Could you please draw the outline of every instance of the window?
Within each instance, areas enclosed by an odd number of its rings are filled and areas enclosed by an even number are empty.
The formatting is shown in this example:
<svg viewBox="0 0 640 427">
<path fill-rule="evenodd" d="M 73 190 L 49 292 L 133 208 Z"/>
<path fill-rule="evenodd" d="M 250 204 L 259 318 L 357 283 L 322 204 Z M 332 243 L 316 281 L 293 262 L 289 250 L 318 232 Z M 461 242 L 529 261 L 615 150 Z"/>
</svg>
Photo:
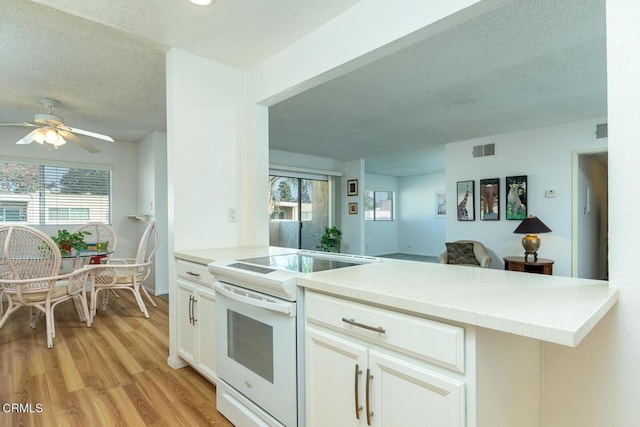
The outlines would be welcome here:
<svg viewBox="0 0 640 427">
<path fill-rule="evenodd" d="M 364 192 L 364 220 L 383 221 L 390 221 L 394 220 L 394 192 L 390 191 L 374 191 L 368 190 Z"/>
<path fill-rule="evenodd" d="M 72 225 L 90 221 L 111 222 L 111 171 L 106 169 L 87 168 L 72 166 L 49 165 L 7 161 L 0 161 L 0 222 L 19 222 L 37 225 Z"/>
<path fill-rule="evenodd" d="M 4 201 L 0 200 L 0 222 L 26 222 L 27 214 L 27 202 L 9 201 Z"/>
</svg>

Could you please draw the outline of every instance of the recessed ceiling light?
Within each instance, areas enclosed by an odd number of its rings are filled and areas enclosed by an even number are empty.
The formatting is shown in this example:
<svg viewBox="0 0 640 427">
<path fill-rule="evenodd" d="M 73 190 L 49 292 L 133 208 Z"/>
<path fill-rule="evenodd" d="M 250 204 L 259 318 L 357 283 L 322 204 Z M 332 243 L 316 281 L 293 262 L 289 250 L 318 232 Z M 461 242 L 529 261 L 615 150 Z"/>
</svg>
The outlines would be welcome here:
<svg viewBox="0 0 640 427">
<path fill-rule="evenodd" d="M 192 3 L 198 5 L 203 6 L 210 5 L 212 2 L 212 0 L 190 0 Z"/>
</svg>

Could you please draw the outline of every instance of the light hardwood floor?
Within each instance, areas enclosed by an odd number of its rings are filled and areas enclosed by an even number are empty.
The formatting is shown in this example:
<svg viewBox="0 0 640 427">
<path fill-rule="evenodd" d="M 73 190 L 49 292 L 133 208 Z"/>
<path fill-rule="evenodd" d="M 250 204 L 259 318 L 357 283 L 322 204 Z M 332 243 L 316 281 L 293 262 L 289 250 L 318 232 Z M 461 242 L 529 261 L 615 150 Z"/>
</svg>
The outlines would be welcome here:
<svg viewBox="0 0 640 427">
<path fill-rule="evenodd" d="M 150 318 L 145 320 L 130 292 L 120 292 L 121 298 L 111 297 L 106 313 L 99 310 L 91 329 L 79 321 L 72 301 L 58 305 L 55 315 L 56 336 L 52 350 L 46 346 L 44 317 L 40 318 L 36 330 L 29 327 L 29 309 L 23 308 L 15 312 L 0 331 L 0 427 L 11 426 L 232 426 L 215 408 L 215 386 L 202 378 L 190 367 L 174 370 L 167 365 L 168 347 L 168 302 L 157 297 L 158 308 L 149 307 Z M 22 409 L 31 409 L 32 413 L 11 412 L 7 404 L 23 404 Z"/>
</svg>

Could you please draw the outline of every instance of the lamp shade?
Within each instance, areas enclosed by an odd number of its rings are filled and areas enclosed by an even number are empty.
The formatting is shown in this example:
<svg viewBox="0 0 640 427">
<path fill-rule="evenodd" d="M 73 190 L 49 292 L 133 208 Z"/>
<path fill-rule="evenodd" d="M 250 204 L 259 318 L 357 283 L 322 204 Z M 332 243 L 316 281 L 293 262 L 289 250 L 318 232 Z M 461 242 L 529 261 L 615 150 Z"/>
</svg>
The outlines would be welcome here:
<svg viewBox="0 0 640 427">
<path fill-rule="evenodd" d="M 550 232 L 553 231 L 547 227 L 538 217 L 532 215 L 525 218 L 518 226 L 514 231 L 514 233 L 521 234 L 534 234 Z"/>
</svg>

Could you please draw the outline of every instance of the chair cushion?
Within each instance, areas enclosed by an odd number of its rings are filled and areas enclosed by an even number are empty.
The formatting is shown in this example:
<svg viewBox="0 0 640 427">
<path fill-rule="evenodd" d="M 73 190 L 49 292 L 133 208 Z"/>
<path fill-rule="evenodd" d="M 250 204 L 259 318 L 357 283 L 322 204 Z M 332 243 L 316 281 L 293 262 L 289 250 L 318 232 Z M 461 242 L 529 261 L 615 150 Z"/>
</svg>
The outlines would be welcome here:
<svg viewBox="0 0 640 427">
<path fill-rule="evenodd" d="M 453 242 L 449 243 L 446 243 L 447 251 L 447 264 L 466 265 L 480 265 L 474 253 L 473 246 L 474 244 L 470 242 Z"/>
<path fill-rule="evenodd" d="M 117 278 L 116 283 L 119 284 L 124 284 L 133 283 L 133 275 L 119 275 Z M 139 283 L 142 280 L 143 276 L 141 275 L 136 275 L 136 278 Z"/>
<path fill-rule="evenodd" d="M 68 280 L 61 280 L 56 283 L 52 292 L 51 298 L 54 299 L 58 298 L 62 296 L 67 295 L 67 290 Z M 30 303 L 44 301 L 47 295 L 47 291 L 30 294 L 23 294 L 23 298 L 25 302 Z"/>
</svg>

